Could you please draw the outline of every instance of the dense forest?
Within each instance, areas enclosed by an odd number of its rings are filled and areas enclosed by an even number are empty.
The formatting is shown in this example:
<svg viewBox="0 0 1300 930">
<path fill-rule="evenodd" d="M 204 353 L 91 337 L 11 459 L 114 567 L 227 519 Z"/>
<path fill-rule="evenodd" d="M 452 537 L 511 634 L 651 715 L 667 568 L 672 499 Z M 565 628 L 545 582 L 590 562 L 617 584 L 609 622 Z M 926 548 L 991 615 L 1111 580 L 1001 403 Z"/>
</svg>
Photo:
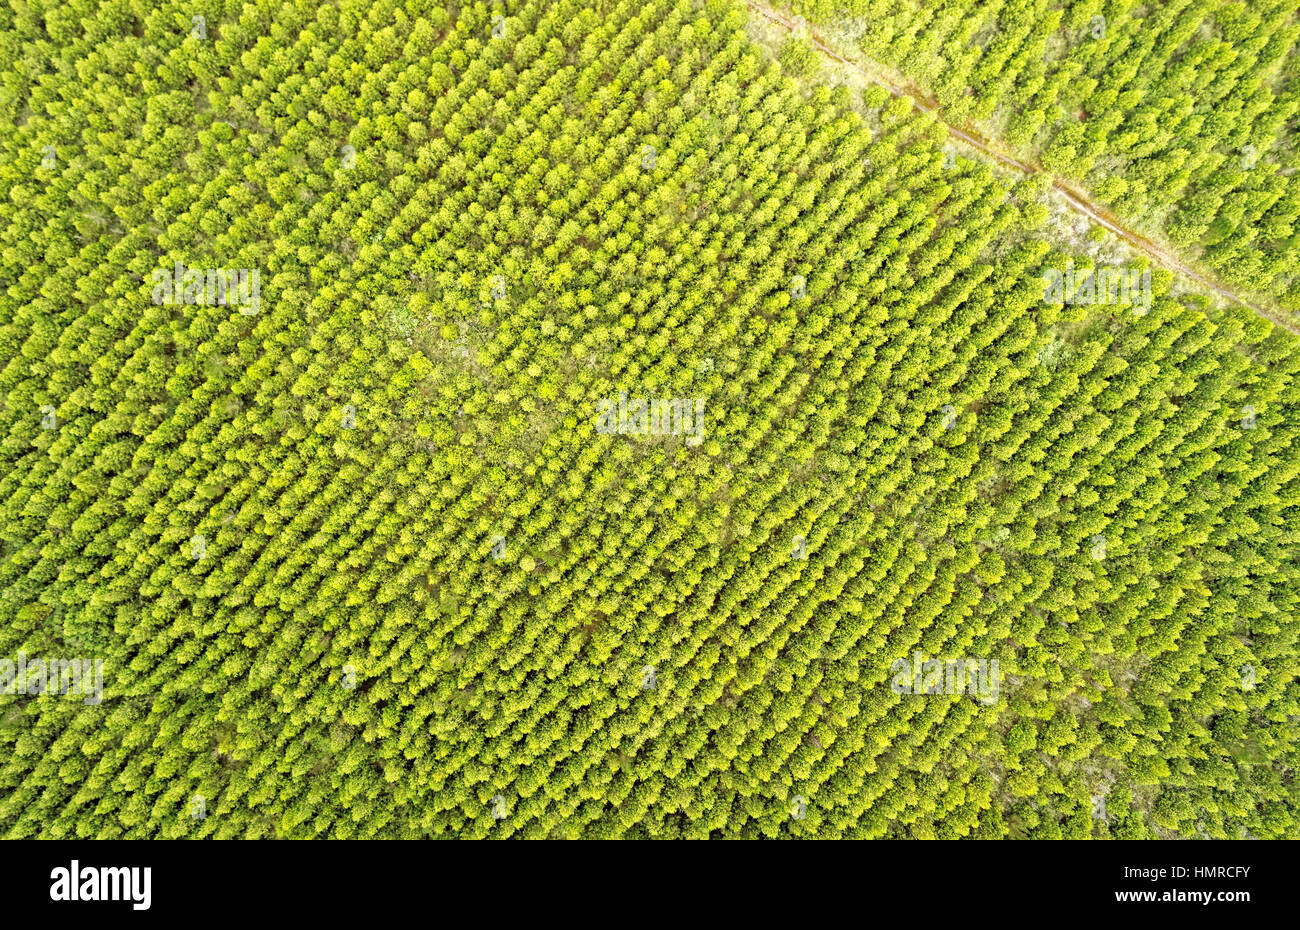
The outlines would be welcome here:
<svg viewBox="0 0 1300 930">
<path fill-rule="evenodd" d="M 769 37 L 739 0 L 540 0 L 442 5 L 428 0 L 211 0 L 32 0 L 0 6 L 0 660 L 0 837 L 1285 838 L 1297 834 L 1300 630 L 1300 354 L 1295 335 L 1097 235 L 1064 236 L 1046 174 L 1021 179 L 953 148 L 943 121 L 880 89 L 833 81 Z M 959 122 L 974 120 L 1168 237 L 1218 276 L 1298 308 L 1294 222 L 1295 4 L 1113 2 L 841 0 L 861 23 L 857 52 L 905 70 Z M 1101 272 L 1122 267 L 1132 300 L 1114 302 Z M 810 23 L 845 23 L 844 10 L 804 5 Z"/>
<path fill-rule="evenodd" d="M 1300 162 L 1294 143 L 1300 116 L 1300 6 L 1293 0 L 949 0 L 782 0 L 837 42 L 899 72 L 937 103 L 950 123 L 985 130 L 1011 150 L 1085 186 L 1118 216 L 1194 255 L 1223 282 L 1276 301 L 1293 323 L 1300 319 L 1300 188 L 1292 178 Z"/>
</svg>

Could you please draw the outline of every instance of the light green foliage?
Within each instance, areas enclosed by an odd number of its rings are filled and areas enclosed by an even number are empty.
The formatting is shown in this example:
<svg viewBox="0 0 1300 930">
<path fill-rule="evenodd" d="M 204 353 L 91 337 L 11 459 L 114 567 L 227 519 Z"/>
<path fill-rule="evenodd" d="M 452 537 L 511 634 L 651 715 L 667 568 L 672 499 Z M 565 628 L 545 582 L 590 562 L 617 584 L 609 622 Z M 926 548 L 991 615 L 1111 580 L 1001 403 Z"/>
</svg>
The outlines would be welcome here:
<svg viewBox="0 0 1300 930">
<path fill-rule="evenodd" d="M 1296 834 L 1299 356 L 1294 338 L 1249 315 L 1175 301 L 1158 275 L 1150 311 L 1043 301 L 1042 271 L 1074 260 L 1041 240 L 1041 189 L 1004 183 L 973 159 L 947 165 L 933 122 L 892 103 L 863 119 L 860 95 L 796 82 L 747 36 L 745 8 L 726 0 L 540 0 L 444 7 L 421 0 L 213 4 L 196 39 L 189 6 L 78 2 L 7 6 L 0 14 L 3 218 L 0 222 L 0 655 L 102 657 L 103 702 L 59 694 L 0 695 L 0 834 L 9 837 L 630 837 L 1284 836 Z M 260 306 L 153 302 L 152 272 L 185 266 L 260 270 Z M 703 400 L 699 440 L 598 430 L 599 403 L 619 396 Z M 999 662 L 996 694 L 900 694 L 893 665 L 916 655 Z"/>
<path fill-rule="evenodd" d="M 1300 108 L 1300 28 L 1294 0 L 943 0 L 792 0 L 777 7 L 790 7 L 867 58 L 897 68 L 938 104 L 948 122 L 975 127 L 1052 172 L 1085 186 L 1126 222 L 1169 241 L 1236 289 L 1277 299 L 1293 320 L 1300 320 L 1300 238 L 1295 227 L 1300 211 L 1295 127 Z"/>
</svg>

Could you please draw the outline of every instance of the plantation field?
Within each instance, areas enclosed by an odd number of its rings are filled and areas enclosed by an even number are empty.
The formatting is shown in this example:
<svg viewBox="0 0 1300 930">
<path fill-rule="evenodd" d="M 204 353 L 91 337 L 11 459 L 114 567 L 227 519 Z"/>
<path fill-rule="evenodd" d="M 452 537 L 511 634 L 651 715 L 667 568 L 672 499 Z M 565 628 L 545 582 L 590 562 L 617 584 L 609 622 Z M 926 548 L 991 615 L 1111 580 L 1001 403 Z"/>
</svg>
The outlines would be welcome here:
<svg viewBox="0 0 1300 930">
<path fill-rule="evenodd" d="M 207 6 L 140 0 L 77 1 L 0 7 L 0 536 L 0 837 L 866 838 L 1287 837 L 1297 833 L 1300 366 L 1296 335 L 1158 268 L 1099 228 L 1075 236 L 1045 173 L 1026 178 L 953 147 L 943 120 L 879 89 L 838 80 L 807 46 L 782 44 L 740 0 L 520 0 L 499 4 L 231 0 Z M 855 47 L 930 89 L 955 122 L 976 121 L 1160 234 L 1216 277 L 1295 310 L 1293 285 L 1268 283 L 1293 265 L 1294 6 L 1276 3 L 955 3 L 933 22 L 911 0 L 849 0 L 870 25 Z M 1139 70 L 1170 87 L 1128 86 L 1117 67 L 1138 45 L 1170 67 Z M 1106 44 L 1061 37 L 1104 6 Z M 1250 142 L 1260 153 L 1256 172 L 1231 168 L 1229 153 Z M 843 11 L 805 9 L 816 25 Z"/>
<path fill-rule="evenodd" d="M 790 4 L 829 39 L 901 74 L 923 97 L 932 98 L 950 123 L 987 132 L 1010 150 L 1081 186 L 1142 233 L 1173 245 L 1227 285 L 1275 308 L 1294 326 L 1300 318 L 1300 230 L 1300 188 L 1294 180 L 1298 154 L 1294 143 L 1300 102 L 1300 21 L 1295 0 L 1065 0 L 791 0 Z"/>
</svg>

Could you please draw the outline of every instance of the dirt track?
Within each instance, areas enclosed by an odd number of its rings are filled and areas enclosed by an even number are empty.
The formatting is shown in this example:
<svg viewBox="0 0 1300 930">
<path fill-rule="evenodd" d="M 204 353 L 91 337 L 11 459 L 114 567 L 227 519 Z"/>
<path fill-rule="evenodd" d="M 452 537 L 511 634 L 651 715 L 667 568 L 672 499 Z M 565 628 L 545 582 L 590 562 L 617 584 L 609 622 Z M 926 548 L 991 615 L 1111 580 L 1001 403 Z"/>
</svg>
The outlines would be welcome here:
<svg viewBox="0 0 1300 930">
<path fill-rule="evenodd" d="M 828 46 L 810 25 L 806 27 L 807 38 L 821 53 L 843 64 L 897 97 L 908 97 L 919 109 L 933 114 L 946 128 L 949 135 L 1007 167 L 1026 175 L 1042 175 L 1050 178 L 1053 187 L 1062 197 L 1069 207 L 1126 240 L 1135 248 L 1150 257 L 1155 264 L 1195 282 L 1207 290 L 1250 309 L 1274 324 L 1300 336 L 1300 328 L 1286 320 L 1277 310 L 1260 306 L 1240 296 L 1222 284 L 1195 270 L 1171 251 L 1123 225 L 1114 214 L 1089 200 L 1083 191 L 1038 165 L 1025 162 L 996 147 L 992 141 L 952 125 L 945 120 L 936 100 L 927 97 L 914 85 L 899 86 Z M 746 0 L 746 5 L 770 21 L 793 32 L 797 25 L 784 14 L 754 0 Z"/>
</svg>

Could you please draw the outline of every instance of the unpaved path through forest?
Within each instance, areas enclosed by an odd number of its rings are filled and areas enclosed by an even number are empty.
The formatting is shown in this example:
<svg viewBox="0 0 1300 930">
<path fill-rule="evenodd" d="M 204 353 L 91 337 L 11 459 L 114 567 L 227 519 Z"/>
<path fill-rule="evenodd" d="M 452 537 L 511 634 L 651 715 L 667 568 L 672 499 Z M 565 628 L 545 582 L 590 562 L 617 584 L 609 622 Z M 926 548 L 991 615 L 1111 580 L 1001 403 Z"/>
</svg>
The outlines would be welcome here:
<svg viewBox="0 0 1300 930">
<path fill-rule="evenodd" d="M 1126 240 L 1135 248 L 1149 256 L 1153 262 L 1176 274 L 1182 275 L 1221 297 L 1245 306 L 1275 324 L 1300 336 L 1300 328 L 1289 322 L 1276 310 L 1260 306 L 1240 296 L 1222 284 L 1195 270 L 1171 251 L 1124 225 L 1114 214 L 1090 200 L 1079 188 L 1049 172 L 1040 165 L 1025 162 L 1000 149 L 990 140 L 950 124 L 944 117 L 936 100 L 927 97 L 914 85 L 899 86 L 861 63 L 846 57 L 825 43 L 811 25 L 804 25 L 806 36 L 816 49 L 890 92 L 893 96 L 910 98 L 919 109 L 932 113 L 946 128 L 949 135 L 1013 170 L 1025 175 L 1043 175 L 1050 178 L 1053 187 L 1062 197 L 1069 207 Z M 755 0 L 746 0 L 747 6 L 770 21 L 793 32 L 797 24 L 783 13 Z"/>
</svg>

